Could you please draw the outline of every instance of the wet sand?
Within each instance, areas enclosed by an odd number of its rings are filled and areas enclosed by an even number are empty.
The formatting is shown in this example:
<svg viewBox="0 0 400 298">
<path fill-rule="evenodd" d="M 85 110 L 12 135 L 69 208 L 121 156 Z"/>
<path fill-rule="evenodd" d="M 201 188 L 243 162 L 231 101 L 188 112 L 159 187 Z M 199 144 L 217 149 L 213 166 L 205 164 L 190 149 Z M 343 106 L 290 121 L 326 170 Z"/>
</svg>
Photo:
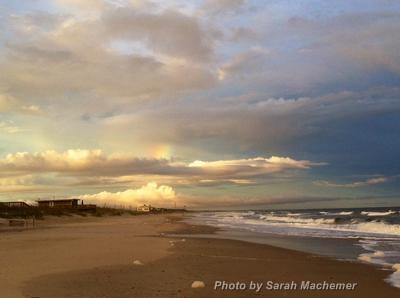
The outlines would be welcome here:
<svg viewBox="0 0 400 298">
<path fill-rule="evenodd" d="M 269 246 L 232 240 L 187 238 L 181 237 L 169 238 L 162 234 L 170 232 L 187 234 L 212 232 L 212 228 L 182 224 L 169 216 L 159 215 L 144 216 L 116 218 L 103 218 L 88 222 L 72 223 L 62 223 L 53 228 L 15 233 L 1 233 L 0 238 L 0 256 L 1 260 L 0 277 L 1 298 L 16 297 L 172 297 L 250 297 L 254 296 L 275 297 L 399 297 L 400 290 L 392 287 L 382 280 L 391 272 L 379 270 L 371 266 L 358 263 L 344 262 L 303 253 Z M 293 281 L 300 287 L 302 281 L 337 283 L 358 283 L 354 290 L 268 290 L 264 287 L 268 281 L 289 283 Z M 241 282 L 246 285 L 246 290 L 214 290 L 215 281 L 225 281 L 229 283 Z M 258 293 L 248 289 L 250 281 L 265 284 Z M 205 283 L 205 288 L 191 289 L 191 283 L 197 279 Z M 134 260 L 140 260 L 143 265 L 133 265 Z"/>
</svg>

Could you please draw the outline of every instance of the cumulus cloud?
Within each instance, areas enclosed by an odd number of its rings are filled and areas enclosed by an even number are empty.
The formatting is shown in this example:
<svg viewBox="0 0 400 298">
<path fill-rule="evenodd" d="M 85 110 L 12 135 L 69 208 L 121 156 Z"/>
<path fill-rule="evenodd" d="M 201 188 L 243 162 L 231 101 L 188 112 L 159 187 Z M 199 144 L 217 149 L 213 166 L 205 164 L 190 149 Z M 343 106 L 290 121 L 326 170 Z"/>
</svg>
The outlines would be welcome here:
<svg viewBox="0 0 400 298">
<path fill-rule="evenodd" d="M 101 206 L 106 205 L 119 205 L 136 207 L 137 205 L 148 204 L 159 207 L 172 207 L 176 201 L 177 197 L 175 190 L 171 187 L 166 185 L 159 185 L 153 181 L 135 189 L 129 189 L 118 192 L 109 192 L 105 191 L 95 194 L 88 194 L 79 196 L 79 198 L 89 202 L 97 204 Z"/>
</svg>

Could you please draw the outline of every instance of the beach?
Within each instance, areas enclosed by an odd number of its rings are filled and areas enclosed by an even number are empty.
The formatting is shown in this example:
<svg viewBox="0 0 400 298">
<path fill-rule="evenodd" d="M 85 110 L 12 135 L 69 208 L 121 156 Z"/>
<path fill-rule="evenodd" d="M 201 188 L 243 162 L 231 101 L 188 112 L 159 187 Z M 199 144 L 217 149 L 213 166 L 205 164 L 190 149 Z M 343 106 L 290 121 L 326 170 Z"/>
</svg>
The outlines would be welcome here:
<svg viewBox="0 0 400 298">
<path fill-rule="evenodd" d="M 43 298 L 50 297 L 249 297 L 254 296 L 277 297 L 398 297 L 400 290 L 383 282 L 390 272 L 368 265 L 355 262 L 339 261 L 333 259 L 271 246 L 234 240 L 198 238 L 190 238 L 192 234 L 202 235 L 216 231 L 211 227 L 181 223 L 182 214 L 169 215 L 118 216 L 98 218 L 90 217 L 81 218 L 49 219 L 39 223 L 37 228 L 20 231 L 9 231 L 0 233 L 0 298 L 39 297 Z M 346 284 L 357 284 L 353 289 L 310 289 L 311 284 L 325 284 L 329 285 Z M 235 284 L 235 289 L 214 288 L 217 281 L 228 284 Z M 191 288 L 193 281 L 203 281 L 205 288 Z M 267 289 L 267 284 L 283 284 L 281 289 Z M 263 285 L 258 292 L 250 287 L 251 282 Z M 297 289 L 285 289 L 285 284 L 297 284 Z M 308 289 L 300 289 L 301 285 L 308 282 Z M 244 285 L 246 289 L 238 289 Z M 174 237 L 167 236 L 174 233 Z"/>
</svg>

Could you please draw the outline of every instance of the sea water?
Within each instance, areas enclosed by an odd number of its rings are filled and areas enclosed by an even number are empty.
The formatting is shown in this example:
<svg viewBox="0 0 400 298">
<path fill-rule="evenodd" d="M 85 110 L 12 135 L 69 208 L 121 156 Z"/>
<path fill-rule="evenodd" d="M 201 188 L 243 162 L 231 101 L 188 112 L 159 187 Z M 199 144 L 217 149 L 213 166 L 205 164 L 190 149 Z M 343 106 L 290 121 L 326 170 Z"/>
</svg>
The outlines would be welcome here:
<svg viewBox="0 0 400 298">
<path fill-rule="evenodd" d="M 386 280 L 395 287 L 400 287 L 400 207 L 381 208 L 306 210 L 256 210 L 234 211 L 202 212 L 194 213 L 190 220 L 194 223 L 210 225 L 222 229 L 216 237 L 244 240 L 251 242 L 263 243 L 296 250 L 334 257 L 340 259 L 357 260 L 395 270 Z"/>
</svg>

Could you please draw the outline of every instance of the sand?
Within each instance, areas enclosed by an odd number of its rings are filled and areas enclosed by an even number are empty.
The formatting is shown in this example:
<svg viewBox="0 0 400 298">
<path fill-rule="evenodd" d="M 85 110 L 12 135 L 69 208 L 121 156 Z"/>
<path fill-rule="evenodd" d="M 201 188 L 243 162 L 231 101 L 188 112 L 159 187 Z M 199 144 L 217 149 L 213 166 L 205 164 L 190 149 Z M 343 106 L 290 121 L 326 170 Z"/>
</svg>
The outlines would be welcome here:
<svg viewBox="0 0 400 298">
<path fill-rule="evenodd" d="M 72 219 L 55 222 L 49 222 L 41 228 L 29 231 L 0 233 L 0 298 L 37 297 L 45 298 L 62 297 L 239 297 L 399 297 L 400 290 L 390 286 L 382 280 L 390 273 L 365 264 L 339 261 L 274 247 L 231 240 L 189 238 L 183 235 L 173 238 L 166 237 L 161 233 L 204 233 L 213 232 L 212 228 L 182 224 L 176 221 L 177 217 L 172 218 L 164 215 L 148 215 L 131 217 L 111 217 L 96 219 L 87 219 L 76 222 Z M 343 291 L 269 290 L 265 289 L 266 282 L 271 281 L 278 282 L 295 282 L 300 286 L 301 281 L 340 283 L 358 283 L 354 290 Z M 246 290 L 214 290 L 215 281 L 225 281 L 229 283 L 241 282 L 246 285 Z M 257 292 L 247 289 L 251 281 L 264 284 L 263 289 Z M 191 288 L 193 281 L 204 281 L 205 288 Z M 133 261 L 141 261 L 136 266 Z"/>
</svg>

